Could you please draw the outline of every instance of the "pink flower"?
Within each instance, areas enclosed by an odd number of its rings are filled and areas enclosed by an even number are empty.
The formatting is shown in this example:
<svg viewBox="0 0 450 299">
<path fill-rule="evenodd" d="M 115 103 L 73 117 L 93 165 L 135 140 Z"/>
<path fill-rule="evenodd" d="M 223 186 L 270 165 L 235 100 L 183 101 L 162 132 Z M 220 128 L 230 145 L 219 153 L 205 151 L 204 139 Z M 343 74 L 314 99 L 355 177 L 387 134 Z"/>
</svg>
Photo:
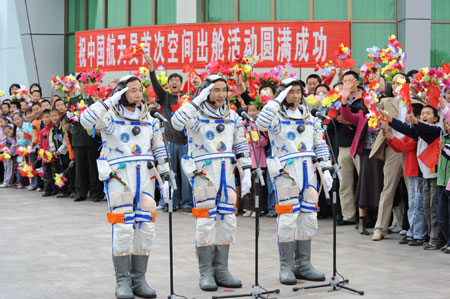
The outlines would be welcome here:
<svg viewBox="0 0 450 299">
<path fill-rule="evenodd" d="M 446 78 L 447 79 L 443 79 L 442 82 L 445 86 L 449 86 L 450 84 L 450 79 Z"/>
<path fill-rule="evenodd" d="M 427 74 L 430 78 L 434 75 L 436 74 L 436 70 L 432 68 L 432 69 L 429 70 Z"/>
<path fill-rule="evenodd" d="M 445 74 L 444 73 L 444 72 L 440 70 L 439 69 L 436 73 L 437 78 L 443 78 Z"/>
</svg>

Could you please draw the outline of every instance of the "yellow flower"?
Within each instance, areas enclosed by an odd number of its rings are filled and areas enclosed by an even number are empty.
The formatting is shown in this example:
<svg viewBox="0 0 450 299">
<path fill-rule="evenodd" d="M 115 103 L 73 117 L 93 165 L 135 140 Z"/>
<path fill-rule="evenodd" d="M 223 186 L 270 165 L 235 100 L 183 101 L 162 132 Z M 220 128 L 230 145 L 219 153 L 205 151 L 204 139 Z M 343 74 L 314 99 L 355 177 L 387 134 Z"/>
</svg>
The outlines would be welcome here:
<svg viewBox="0 0 450 299">
<path fill-rule="evenodd" d="M 0 96 L 1 98 L 4 94 L 4 91 L 0 90 Z"/>
<path fill-rule="evenodd" d="M 244 65 L 243 64 L 242 69 L 245 73 L 250 73 L 252 68 L 251 67 L 250 65 Z"/>
<path fill-rule="evenodd" d="M 376 129 L 378 125 L 378 120 L 376 116 L 377 115 L 372 115 L 368 122 L 368 126 L 371 128 Z"/>
<path fill-rule="evenodd" d="M 403 78 L 401 77 L 397 79 L 397 83 L 401 84 L 402 85 L 406 83 L 406 80 Z"/>
<path fill-rule="evenodd" d="M 322 106 L 327 108 L 331 106 L 332 100 L 332 98 L 330 97 L 325 97 L 322 101 Z"/>
<path fill-rule="evenodd" d="M 307 103 L 313 106 L 317 105 L 318 101 L 318 99 L 313 95 L 311 95 L 306 98 Z"/>
<path fill-rule="evenodd" d="M 147 74 L 149 71 L 147 68 L 142 66 L 142 67 L 139 68 L 139 71 L 143 74 Z"/>
</svg>

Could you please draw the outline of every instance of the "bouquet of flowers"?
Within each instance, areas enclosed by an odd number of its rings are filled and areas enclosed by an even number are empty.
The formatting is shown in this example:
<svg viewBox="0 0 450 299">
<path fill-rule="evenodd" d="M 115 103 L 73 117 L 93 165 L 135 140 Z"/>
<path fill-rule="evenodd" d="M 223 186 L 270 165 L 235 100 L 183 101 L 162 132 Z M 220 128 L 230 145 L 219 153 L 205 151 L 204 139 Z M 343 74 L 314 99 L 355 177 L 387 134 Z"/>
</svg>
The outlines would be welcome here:
<svg viewBox="0 0 450 299">
<path fill-rule="evenodd" d="M 97 68 L 92 71 L 84 72 L 81 74 L 80 79 L 79 81 L 83 82 L 87 84 L 92 84 L 101 83 L 104 76 L 105 76 L 105 72 L 102 70 Z"/>
<path fill-rule="evenodd" d="M 30 154 L 31 150 L 31 146 L 26 147 L 22 146 L 19 146 L 16 150 L 16 152 L 15 152 L 18 156 L 25 157 Z"/>
<path fill-rule="evenodd" d="M 321 65 L 317 64 L 315 70 L 313 71 L 318 71 L 320 68 L 320 73 L 323 84 L 330 85 L 336 73 L 336 66 L 335 66 L 333 61 L 331 60 L 327 62 L 326 62 Z"/>
<path fill-rule="evenodd" d="M 345 46 L 344 43 L 341 42 L 338 47 L 336 51 L 336 64 L 344 70 L 348 69 L 355 65 L 356 65 L 356 61 L 354 61 L 351 55 L 351 50 L 350 48 Z"/>
<path fill-rule="evenodd" d="M 64 173 L 59 173 L 61 174 L 56 173 L 54 177 L 54 185 L 58 187 L 59 188 L 63 188 L 67 182 L 67 178 L 65 176 L 64 178 Z"/>
<path fill-rule="evenodd" d="M 70 95 L 76 92 L 79 88 L 78 83 L 75 76 L 72 74 L 70 74 L 66 76 L 56 76 L 51 79 L 51 86 L 56 90 L 61 93 L 66 93 Z"/>
<path fill-rule="evenodd" d="M 398 73 L 404 69 L 406 57 L 406 53 L 403 51 L 401 43 L 397 39 L 395 35 L 391 35 L 388 45 L 385 49 L 381 49 L 375 46 L 367 49 L 368 54 L 368 58 L 374 63 L 377 69 L 381 69 L 381 73 L 385 75 L 387 81 L 390 83 L 392 82 L 392 78 Z M 384 66 L 381 65 L 384 64 Z"/>
<path fill-rule="evenodd" d="M 35 176 L 37 173 L 33 168 L 31 164 L 31 163 L 22 162 L 18 164 L 18 170 L 23 177 L 31 178 Z"/>
<path fill-rule="evenodd" d="M 140 55 L 144 55 L 145 53 L 144 51 L 145 47 L 145 43 L 141 43 L 139 44 L 133 44 L 129 46 L 129 47 L 122 51 L 122 58 L 120 59 L 127 60 L 136 57 Z"/>
<path fill-rule="evenodd" d="M 96 84 L 87 85 L 85 88 L 88 94 L 94 98 L 94 101 L 101 100 L 105 100 L 109 94 L 113 91 L 113 87 L 112 85 L 100 86 L 100 88 L 98 83 L 94 83 Z"/>
<path fill-rule="evenodd" d="M 256 55 L 248 55 L 246 54 L 242 57 L 236 57 L 236 60 L 234 60 L 238 63 L 233 67 L 233 71 L 234 71 L 236 75 L 242 75 L 244 81 L 248 81 L 250 79 L 255 79 L 255 77 L 253 73 L 253 69 L 254 65 L 258 63 L 260 58 Z"/>
<path fill-rule="evenodd" d="M 47 163 L 51 161 L 53 157 L 52 153 L 48 151 L 45 151 L 42 147 L 38 152 L 38 158 Z"/>
<path fill-rule="evenodd" d="M 426 91 L 429 87 L 432 81 L 441 89 L 442 87 L 450 85 L 450 81 L 449 77 L 441 68 L 437 69 L 433 68 L 421 68 L 415 76 L 412 83 L 414 88 L 419 91 Z"/>
<path fill-rule="evenodd" d="M 23 100 L 27 101 L 30 99 L 30 95 L 28 90 L 22 86 L 21 85 L 20 89 L 14 91 L 12 97 L 11 95 L 11 100 L 16 100 L 18 101 Z"/>
</svg>

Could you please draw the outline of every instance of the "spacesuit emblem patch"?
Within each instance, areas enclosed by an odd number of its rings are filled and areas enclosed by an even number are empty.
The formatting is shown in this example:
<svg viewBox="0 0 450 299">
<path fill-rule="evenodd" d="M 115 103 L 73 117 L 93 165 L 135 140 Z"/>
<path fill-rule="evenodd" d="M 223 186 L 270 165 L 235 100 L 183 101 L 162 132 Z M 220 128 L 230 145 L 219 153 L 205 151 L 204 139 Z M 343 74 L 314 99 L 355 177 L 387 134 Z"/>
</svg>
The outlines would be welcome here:
<svg viewBox="0 0 450 299">
<path fill-rule="evenodd" d="M 226 151 L 226 146 L 221 140 L 217 145 L 217 151 L 222 152 Z"/>
<path fill-rule="evenodd" d="M 293 131 L 289 131 L 290 132 L 287 132 L 286 136 L 288 137 L 286 138 L 292 141 L 295 140 L 296 136 L 296 135 Z"/>
<path fill-rule="evenodd" d="M 141 155 L 142 153 L 141 147 L 137 144 L 136 144 L 132 146 L 131 153 L 134 155 Z"/>
<path fill-rule="evenodd" d="M 205 134 L 205 137 L 209 140 L 213 140 L 215 136 L 214 132 L 212 130 L 208 130 Z"/>
<path fill-rule="evenodd" d="M 298 151 L 303 152 L 307 150 L 307 149 L 304 143 L 300 141 L 298 145 Z"/>
<path fill-rule="evenodd" d="M 130 135 L 127 133 L 123 133 L 120 135 L 120 139 L 123 143 L 127 143 L 130 139 Z"/>
</svg>

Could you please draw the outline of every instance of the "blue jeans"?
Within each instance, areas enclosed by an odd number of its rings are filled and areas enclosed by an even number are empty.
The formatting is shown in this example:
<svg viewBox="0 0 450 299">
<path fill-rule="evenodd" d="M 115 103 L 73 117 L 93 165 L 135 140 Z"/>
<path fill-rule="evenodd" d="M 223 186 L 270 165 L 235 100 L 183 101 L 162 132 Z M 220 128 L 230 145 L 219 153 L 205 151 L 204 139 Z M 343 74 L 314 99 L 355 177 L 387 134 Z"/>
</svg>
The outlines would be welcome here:
<svg viewBox="0 0 450 299">
<path fill-rule="evenodd" d="M 173 206 L 176 210 L 179 206 L 182 208 L 192 208 L 193 206 L 192 187 L 181 166 L 182 157 L 188 154 L 188 149 L 186 145 L 180 144 L 176 144 L 172 142 L 168 142 L 168 148 L 172 170 L 177 176 L 176 183 L 177 181 L 177 189 L 173 193 Z M 162 200 L 159 205 L 164 205 Z"/>
<path fill-rule="evenodd" d="M 406 235 L 415 239 L 423 239 L 427 234 L 427 226 L 423 208 L 423 178 L 417 177 L 408 177 L 409 183 L 408 198 L 408 202 L 409 208 L 407 214 L 410 227 Z"/>
<path fill-rule="evenodd" d="M 276 202 L 275 193 L 273 189 L 273 182 L 271 177 L 270 176 L 269 171 L 267 171 L 266 174 L 266 178 L 265 182 L 267 187 L 268 194 L 267 199 L 267 209 L 268 213 L 275 213 L 275 204 Z"/>
<path fill-rule="evenodd" d="M 442 186 L 438 186 L 437 193 L 438 191 L 437 202 L 437 210 L 438 222 L 440 226 L 440 229 L 446 240 L 448 245 L 450 246 L 450 191 L 445 190 L 446 187 Z"/>
<path fill-rule="evenodd" d="M 31 178 L 31 184 L 30 182 L 31 187 L 36 188 L 38 187 L 38 185 L 40 177 L 37 175 L 36 175 Z M 29 162 L 33 164 L 36 160 L 38 156 L 36 152 L 35 151 L 31 153 L 30 152 L 29 160 L 30 160 Z"/>
</svg>

